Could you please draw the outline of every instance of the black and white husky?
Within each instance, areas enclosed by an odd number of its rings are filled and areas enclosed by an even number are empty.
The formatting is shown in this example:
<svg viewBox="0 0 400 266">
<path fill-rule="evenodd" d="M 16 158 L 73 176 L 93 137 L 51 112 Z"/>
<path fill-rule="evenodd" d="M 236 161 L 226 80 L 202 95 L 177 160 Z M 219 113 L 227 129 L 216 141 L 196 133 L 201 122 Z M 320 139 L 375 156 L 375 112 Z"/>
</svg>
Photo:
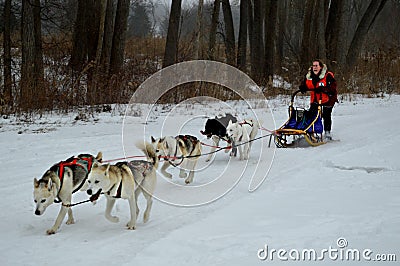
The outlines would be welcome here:
<svg viewBox="0 0 400 266">
<path fill-rule="evenodd" d="M 82 154 L 77 157 L 72 157 L 65 161 L 60 162 L 54 165 L 42 175 L 44 176 L 38 180 L 34 177 L 34 190 L 33 194 L 36 207 L 35 212 L 36 215 L 42 215 L 45 211 L 47 207 L 57 201 L 62 203 L 59 213 L 53 226 L 45 232 L 48 234 L 54 234 L 59 228 L 68 211 L 67 224 L 73 224 L 74 220 L 71 207 L 70 206 L 73 192 L 86 190 L 85 186 L 85 182 L 90 171 L 92 164 L 102 160 L 102 154 L 100 151 L 96 157 L 88 154 Z"/>
<path fill-rule="evenodd" d="M 195 137 L 190 135 L 180 135 L 175 137 L 171 136 L 167 136 L 156 139 L 153 137 L 151 137 L 151 141 L 156 151 L 159 156 L 164 157 L 165 161 L 161 168 L 161 173 L 168 178 L 172 178 L 172 175 L 165 170 L 171 165 L 178 166 L 180 167 L 180 171 L 179 178 L 186 178 L 184 183 L 188 184 L 193 182 L 194 175 L 194 171 L 198 160 L 201 154 L 201 144 L 199 140 Z M 189 170 L 189 174 L 187 177 L 185 170 Z"/>
<path fill-rule="evenodd" d="M 237 118 L 232 115 L 228 113 L 223 116 L 216 116 L 215 118 L 209 119 L 206 122 L 204 131 L 200 131 L 202 134 L 213 140 L 214 144 L 211 148 L 210 153 L 207 158 L 206 162 L 210 161 L 221 139 L 227 141 L 228 143 L 232 143 L 232 141 L 227 134 L 226 128 L 230 121 L 234 123 L 237 122 Z M 236 156 L 237 150 L 235 147 L 233 147 L 230 154 L 232 156 Z M 225 151 L 226 152 L 230 151 L 227 148 Z"/>
</svg>

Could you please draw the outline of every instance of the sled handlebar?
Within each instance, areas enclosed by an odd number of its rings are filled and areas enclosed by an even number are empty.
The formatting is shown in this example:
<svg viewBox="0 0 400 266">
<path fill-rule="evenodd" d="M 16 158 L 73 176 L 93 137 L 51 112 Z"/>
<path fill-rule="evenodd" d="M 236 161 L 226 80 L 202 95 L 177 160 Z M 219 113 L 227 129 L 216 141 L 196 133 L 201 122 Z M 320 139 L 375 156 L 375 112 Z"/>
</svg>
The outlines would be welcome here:
<svg viewBox="0 0 400 266">
<path fill-rule="evenodd" d="M 296 95 L 300 92 L 302 91 L 300 90 L 298 90 L 294 92 L 291 97 L 291 103 L 293 104 L 294 103 L 294 99 Z"/>
</svg>

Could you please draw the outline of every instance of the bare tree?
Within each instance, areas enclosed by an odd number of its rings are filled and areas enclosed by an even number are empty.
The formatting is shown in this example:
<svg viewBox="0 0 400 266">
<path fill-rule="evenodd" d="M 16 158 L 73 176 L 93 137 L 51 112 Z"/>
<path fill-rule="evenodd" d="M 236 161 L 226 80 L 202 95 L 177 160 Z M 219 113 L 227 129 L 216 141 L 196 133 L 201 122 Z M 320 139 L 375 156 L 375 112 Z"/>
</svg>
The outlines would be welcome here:
<svg viewBox="0 0 400 266">
<path fill-rule="evenodd" d="M 236 53 L 235 52 L 235 41 L 234 30 L 232 13 L 231 8 L 229 1 L 230 0 L 221 0 L 223 13 L 224 17 L 225 33 L 225 41 L 226 53 L 227 63 L 231 65 L 235 65 L 236 62 L 235 57 Z"/>
<path fill-rule="evenodd" d="M 272 82 L 274 72 L 275 46 L 276 35 L 277 21 L 277 16 L 278 4 L 277 0 L 269 0 L 267 5 L 265 14 L 267 14 L 265 18 L 265 59 L 264 76 L 269 79 L 267 80 Z M 271 85 L 273 84 L 268 84 Z"/>
<path fill-rule="evenodd" d="M 4 77 L 4 99 L 6 104 L 10 106 L 14 105 L 13 104 L 12 97 L 12 70 L 11 65 L 12 61 L 11 54 L 11 0 L 6 0 L 4 7 L 4 29 L 3 40 L 4 58 L 3 56 L 4 63 L 4 67 L 3 71 Z"/>
<path fill-rule="evenodd" d="M 330 8 L 328 13 L 328 17 L 326 29 L 325 33 L 326 47 L 326 56 L 328 60 L 328 64 L 330 69 L 334 71 L 337 65 L 339 59 L 338 56 L 340 44 L 341 22 L 342 24 L 344 5 L 344 0 L 334 0 L 336 1 L 331 1 Z"/>
<path fill-rule="evenodd" d="M 44 88 L 44 78 L 43 59 L 41 39 L 40 1 L 41 0 L 22 0 L 22 30 L 21 34 L 22 38 L 22 52 L 21 85 L 20 105 L 23 109 L 27 110 L 31 108 L 40 108 L 46 98 Z"/>
<path fill-rule="evenodd" d="M 249 33 L 251 30 L 250 39 L 251 66 L 251 76 L 256 82 L 261 83 L 262 79 L 263 71 L 264 45 L 264 41 L 262 32 L 263 28 L 264 17 L 260 14 L 264 14 L 262 8 L 262 4 L 261 0 L 254 0 L 252 7 L 249 11 Z"/>
<path fill-rule="evenodd" d="M 213 58 L 214 60 L 214 55 L 216 39 L 216 34 L 218 25 L 220 9 L 220 0 L 214 0 L 213 10 L 212 15 L 210 29 L 209 40 L 208 55 L 208 59 L 212 60 Z"/>
<path fill-rule="evenodd" d="M 197 15 L 197 20 L 196 33 L 195 31 L 196 37 L 195 46 L 194 51 L 195 49 L 195 55 L 196 59 L 200 59 L 201 58 L 200 49 L 201 51 L 200 45 L 201 47 L 200 41 L 201 43 L 201 37 L 202 21 L 203 8 L 204 4 L 204 0 L 199 0 Z"/>
<path fill-rule="evenodd" d="M 374 0 L 371 1 L 360 22 L 357 27 L 356 31 L 350 45 L 346 58 L 346 69 L 351 70 L 354 66 L 356 62 L 360 52 L 362 48 L 367 34 L 369 30 L 373 24 L 376 18 L 382 10 L 387 1 L 388 0 Z"/>
<path fill-rule="evenodd" d="M 239 31 L 238 44 L 237 61 L 237 65 L 240 70 L 245 70 L 246 68 L 246 56 L 247 52 L 248 26 L 248 8 L 249 8 L 247 0 L 241 0 L 240 5 L 240 22 Z"/>
<path fill-rule="evenodd" d="M 165 51 L 164 55 L 163 68 L 173 64 L 177 62 L 178 51 L 179 39 L 179 31 L 181 11 L 181 0 L 172 0 L 171 9 L 169 18 L 168 31 L 166 41 Z"/>
<path fill-rule="evenodd" d="M 127 25 L 128 18 L 129 12 L 130 0 L 118 0 L 117 8 L 116 12 L 115 21 L 114 33 L 113 38 L 112 50 L 110 62 L 110 68 L 111 74 L 118 74 L 123 66 L 125 46 L 126 41 Z"/>
</svg>

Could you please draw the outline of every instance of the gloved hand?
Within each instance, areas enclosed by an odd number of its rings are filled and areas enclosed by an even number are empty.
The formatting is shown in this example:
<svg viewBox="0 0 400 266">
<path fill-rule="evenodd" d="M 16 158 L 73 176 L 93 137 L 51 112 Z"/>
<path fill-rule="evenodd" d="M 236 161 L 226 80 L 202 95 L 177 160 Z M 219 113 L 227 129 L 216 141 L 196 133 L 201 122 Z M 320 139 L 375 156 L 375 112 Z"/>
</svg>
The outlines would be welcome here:
<svg viewBox="0 0 400 266">
<path fill-rule="evenodd" d="M 325 94 L 326 88 L 327 87 L 321 86 L 319 87 L 314 89 L 315 93 L 319 93 L 324 92 Z"/>
<path fill-rule="evenodd" d="M 299 88 L 300 92 L 303 94 L 307 92 L 308 90 L 309 89 L 305 86 L 300 85 Z"/>
</svg>

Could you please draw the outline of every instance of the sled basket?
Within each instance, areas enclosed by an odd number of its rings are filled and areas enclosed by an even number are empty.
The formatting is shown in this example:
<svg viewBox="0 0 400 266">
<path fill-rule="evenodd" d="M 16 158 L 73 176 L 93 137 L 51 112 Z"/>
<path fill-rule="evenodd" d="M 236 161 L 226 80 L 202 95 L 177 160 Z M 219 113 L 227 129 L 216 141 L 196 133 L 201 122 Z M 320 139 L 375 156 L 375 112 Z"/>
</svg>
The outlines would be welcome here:
<svg viewBox="0 0 400 266">
<path fill-rule="evenodd" d="M 277 147 L 281 147 L 280 148 L 292 146 L 301 139 L 304 138 L 309 145 L 314 146 L 318 146 L 326 143 L 324 140 L 322 135 L 323 131 L 322 116 L 321 109 L 321 105 L 319 104 L 316 106 L 307 110 L 303 108 L 295 108 L 293 105 L 295 96 L 301 91 L 299 90 L 292 95 L 291 102 L 289 106 L 289 117 L 287 121 L 279 128 L 274 132 L 274 141 Z M 292 141 L 290 144 L 290 138 Z"/>
</svg>

